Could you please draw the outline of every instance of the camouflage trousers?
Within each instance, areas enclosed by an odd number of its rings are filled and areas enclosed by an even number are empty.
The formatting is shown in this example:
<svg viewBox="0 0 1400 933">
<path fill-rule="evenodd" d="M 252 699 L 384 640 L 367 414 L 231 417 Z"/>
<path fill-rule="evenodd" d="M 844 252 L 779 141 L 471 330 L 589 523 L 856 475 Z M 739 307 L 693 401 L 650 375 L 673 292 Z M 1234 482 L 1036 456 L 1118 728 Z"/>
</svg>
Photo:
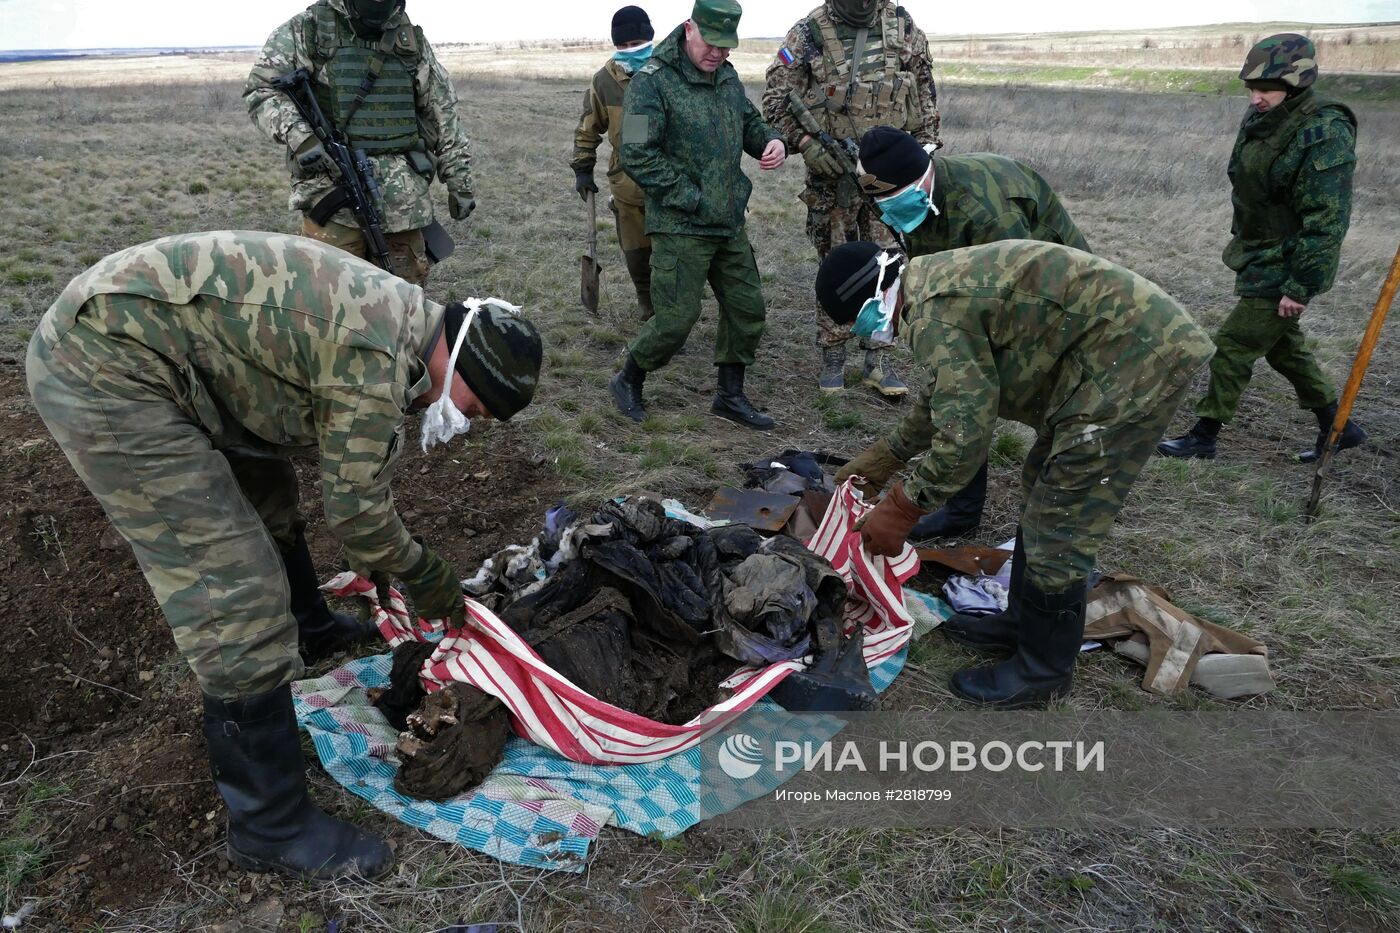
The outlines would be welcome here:
<svg viewBox="0 0 1400 933">
<path fill-rule="evenodd" d="M 766 314 L 755 257 L 743 227 L 732 239 L 657 233 L 652 236 L 652 299 L 656 310 L 628 347 L 639 368 L 649 372 L 663 367 L 685 343 L 701 312 L 705 283 L 709 283 L 719 305 L 719 317 L 714 354 L 714 363 L 751 365 L 764 330 Z"/>
<path fill-rule="evenodd" d="M 1053 434 L 1039 436 L 1026 459 L 1022 473 L 1023 508 L 1021 523 L 1028 578 L 1044 593 L 1060 593 L 1083 582 L 1094 568 L 1097 552 L 1108 535 L 1140 471 L 1156 447 L 1188 389 L 1196 367 L 1173 378 L 1181 385 L 1163 390 L 1157 407 L 1124 420 L 1100 424 L 1078 423 L 1057 426 Z"/>
<path fill-rule="evenodd" d="M 430 264 L 422 231 L 417 229 L 385 234 L 390 258 L 395 274 L 407 281 L 422 287 L 426 286 Z M 302 217 L 302 235 L 337 247 L 359 258 L 370 260 L 364 235 L 360 229 L 340 224 L 333 221 L 324 226 L 318 225 L 307 216 Z"/>
<path fill-rule="evenodd" d="M 130 546 L 168 622 L 178 648 L 207 694 L 227 700 L 271 690 L 302 676 L 296 623 L 290 612 L 288 585 L 278 543 L 292 544 L 300 527 L 295 471 L 288 460 L 233 447 L 220 450 L 179 394 L 183 374 L 170 361 L 141 345 L 95 333 L 80 324 L 50 348 L 37 336 L 30 342 L 27 359 L 28 386 L 36 408 L 76 472 Z M 82 368 L 55 359 L 74 360 L 77 350 Z"/>
<path fill-rule="evenodd" d="M 1254 365 L 1261 356 L 1294 386 L 1300 407 L 1308 410 L 1326 406 L 1337 400 L 1336 388 L 1319 367 L 1313 355 L 1307 348 L 1298 317 L 1284 318 L 1277 314 L 1278 298 L 1240 298 L 1214 338 L 1218 350 L 1210 365 L 1211 376 L 1207 393 L 1194 408 L 1198 417 L 1228 422 L 1234 418 L 1241 396 L 1251 379 Z"/>
<path fill-rule="evenodd" d="M 890 249 L 898 249 L 898 244 L 892 232 L 865 198 L 856 195 L 854 204 L 845 207 L 839 203 L 837 183 L 826 184 L 809 175 L 808 186 L 800 197 L 807 206 L 806 234 L 816 249 L 820 263 L 837 246 L 849 241 L 869 241 Z M 825 347 L 845 343 L 851 336 L 850 325 L 838 325 L 818 309 L 814 297 L 813 304 L 818 331 L 818 345 Z"/>
<path fill-rule="evenodd" d="M 629 275 L 633 282 L 644 317 L 649 317 L 653 311 L 651 295 L 651 278 L 650 263 L 652 251 L 651 239 L 645 232 L 645 209 L 643 205 L 624 202 L 610 195 L 609 208 L 614 216 L 617 234 Z"/>
</svg>

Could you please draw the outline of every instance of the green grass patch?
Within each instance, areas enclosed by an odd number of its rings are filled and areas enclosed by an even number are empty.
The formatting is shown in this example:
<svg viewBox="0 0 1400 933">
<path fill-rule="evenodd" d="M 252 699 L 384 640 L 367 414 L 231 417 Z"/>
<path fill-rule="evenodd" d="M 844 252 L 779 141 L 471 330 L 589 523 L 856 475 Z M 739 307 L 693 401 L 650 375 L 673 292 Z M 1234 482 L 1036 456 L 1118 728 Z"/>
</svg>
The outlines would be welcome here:
<svg viewBox="0 0 1400 933">
<path fill-rule="evenodd" d="M 53 847 L 46 837 L 47 827 L 40 811 L 42 803 L 67 793 L 70 789 L 66 784 L 34 781 L 25 790 L 7 825 L 0 829 L 0 905 L 8 913 L 18 908 L 23 887 L 42 870 L 53 851 Z"/>
</svg>

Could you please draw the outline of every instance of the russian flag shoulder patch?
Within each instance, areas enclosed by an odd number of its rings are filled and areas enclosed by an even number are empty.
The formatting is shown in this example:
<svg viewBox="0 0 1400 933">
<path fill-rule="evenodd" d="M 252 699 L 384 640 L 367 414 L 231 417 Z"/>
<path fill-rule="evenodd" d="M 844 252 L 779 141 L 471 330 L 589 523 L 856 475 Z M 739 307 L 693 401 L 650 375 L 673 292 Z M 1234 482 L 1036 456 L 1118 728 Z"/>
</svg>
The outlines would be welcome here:
<svg viewBox="0 0 1400 933">
<path fill-rule="evenodd" d="M 795 62 L 795 57 L 789 49 L 784 46 L 779 49 L 777 54 L 779 59 L 786 65 L 791 65 Z"/>
</svg>

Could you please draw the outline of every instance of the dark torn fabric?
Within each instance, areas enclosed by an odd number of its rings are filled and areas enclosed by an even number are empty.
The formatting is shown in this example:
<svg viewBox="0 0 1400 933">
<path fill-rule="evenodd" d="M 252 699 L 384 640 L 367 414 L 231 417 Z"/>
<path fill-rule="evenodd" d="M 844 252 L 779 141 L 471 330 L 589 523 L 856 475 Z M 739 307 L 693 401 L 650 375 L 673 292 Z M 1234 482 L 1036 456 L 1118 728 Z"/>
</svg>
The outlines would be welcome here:
<svg viewBox="0 0 1400 933">
<path fill-rule="evenodd" d="M 723 699 L 720 683 L 735 670 L 735 661 L 758 667 L 808 654 L 840 651 L 847 586 L 828 561 L 783 535 L 767 539 L 743 524 L 704 529 L 670 517 L 655 500 L 634 498 L 606 504 L 588 518 L 535 539 L 554 538 L 558 569 L 541 581 L 528 582 L 516 573 L 496 576 L 492 585 L 516 587 L 497 614 L 531 646 L 545 663 L 584 691 L 609 704 L 667 724 L 682 725 Z M 508 735 L 508 717 L 501 702 L 469 688 L 441 701 L 425 695 L 418 675 L 423 661 L 407 645 L 396 648 L 391 687 L 376 701 L 392 720 L 407 727 L 398 746 L 404 763 L 395 786 L 410 796 L 443 800 L 482 780 L 482 765 L 497 758 Z"/>
</svg>

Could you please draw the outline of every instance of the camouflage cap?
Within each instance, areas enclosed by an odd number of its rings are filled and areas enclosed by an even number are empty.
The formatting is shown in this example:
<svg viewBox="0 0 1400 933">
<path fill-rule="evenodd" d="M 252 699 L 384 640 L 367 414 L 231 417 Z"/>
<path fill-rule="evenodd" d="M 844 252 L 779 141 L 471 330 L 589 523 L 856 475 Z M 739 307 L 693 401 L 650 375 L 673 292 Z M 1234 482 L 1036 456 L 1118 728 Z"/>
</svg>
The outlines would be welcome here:
<svg viewBox="0 0 1400 933">
<path fill-rule="evenodd" d="M 507 421 L 531 402 L 537 386 L 542 360 L 542 339 L 531 321 L 490 305 L 481 308 L 473 318 L 455 368 L 494 419 Z M 450 347 L 468 311 L 460 302 L 446 307 L 444 329 Z"/>
<path fill-rule="evenodd" d="M 1268 83 L 1285 90 L 1306 88 L 1314 83 L 1318 75 L 1315 46 L 1311 40 L 1299 34 L 1286 33 L 1269 36 L 1252 46 L 1239 76 L 1249 86 Z M 1259 89 L 1270 89 L 1266 86 Z"/>
<path fill-rule="evenodd" d="M 740 4 L 734 0 L 696 0 L 690 18 L 697 26 L 704 41 L 711 46 L 722 48 L 736 48 L 739 44 L 737 30 L 742 11 Z"/>
</svg>

